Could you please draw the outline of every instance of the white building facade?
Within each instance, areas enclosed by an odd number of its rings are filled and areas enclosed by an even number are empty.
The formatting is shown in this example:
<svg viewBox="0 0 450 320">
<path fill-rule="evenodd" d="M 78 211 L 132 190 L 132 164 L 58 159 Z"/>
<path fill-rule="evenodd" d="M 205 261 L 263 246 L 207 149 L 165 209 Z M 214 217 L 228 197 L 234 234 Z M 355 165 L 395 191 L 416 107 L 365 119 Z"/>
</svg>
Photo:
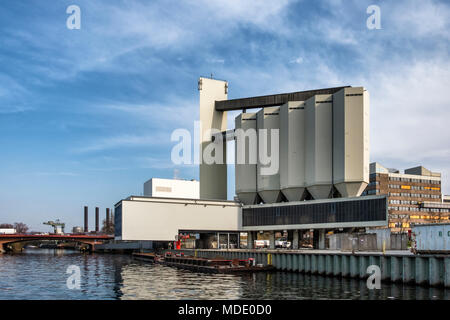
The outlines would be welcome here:
<svg viewBox="0 0 450 320">
<path fill-rule="evenodd" d="M 144 183 L 144 196 L 149 197 L 177 198 L 192 199 L 199 199 L 200 195 L 200 186 L 199 181 L 193 180 L 164 179 L 158 178 L 153 178 Z"/>
</svg>

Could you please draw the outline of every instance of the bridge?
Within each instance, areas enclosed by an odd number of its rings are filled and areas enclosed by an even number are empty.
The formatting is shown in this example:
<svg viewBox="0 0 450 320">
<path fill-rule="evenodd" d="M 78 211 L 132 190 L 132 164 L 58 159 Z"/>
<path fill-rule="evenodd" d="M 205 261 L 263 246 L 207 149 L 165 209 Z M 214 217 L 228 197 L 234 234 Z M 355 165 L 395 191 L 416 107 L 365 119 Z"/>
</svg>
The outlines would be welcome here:
<svg viewBox="0 0 450 320">
<path fill-rule="evenodd" d="M 110 235 L 100 234 L 59 234 L 0 234 L 0 253 L 5 252 L 5 246 L 8 244 L 23 242 L 37 241 L 52 240 L 57 240 L 75 242 L 88 245 L 91 251 L 95 251 L 95 245 L 100 244 L 108 240 L 112 240 L 114 237 Z"/>
</svg>

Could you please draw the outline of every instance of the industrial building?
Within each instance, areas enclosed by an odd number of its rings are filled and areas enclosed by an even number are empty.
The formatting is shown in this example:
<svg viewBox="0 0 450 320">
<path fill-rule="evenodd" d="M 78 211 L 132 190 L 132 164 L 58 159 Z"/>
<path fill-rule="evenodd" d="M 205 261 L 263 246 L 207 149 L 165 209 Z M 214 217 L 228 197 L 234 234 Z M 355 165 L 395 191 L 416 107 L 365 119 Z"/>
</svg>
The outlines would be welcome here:
<svg viewBox="0 0 450 320">
<path fill-rule="evenodd" d="M 213 232 L 217 231 L 224 232 L 232 232 L 236 233 L 239 229 L 239 204 L 233 201 L 224 201 L 185 199 L 177 199 L 149 197 L 140 197 L 132 196 L 121 201 L 115 205 L 115 226 L 116 240 L 146 240 L 167 242 L 175 241 L 180 230 L 192 232 L 198 232 L 202 231 Z"/>
<path fill-rule="evenodd" d="M 116 240 L 127 241 L 137 240 L 170 241 L 193 238 L 195 244 L 204 247 L 239 247 L 242 233 L 246 234 L 248 248 L 253 248 L 254 241 L 263 233 L 269 233 L 271 247 L 275 244 L 275 233 L 289 234 L 295 248 L 298 244 L 299 233 L 313 231 L 318 248 L 324 248 L 325 233 L 330 230 L 351 230 L 355 228 L 387 226 L 387 196 L 359 197 L 369 183 L 369 94 L 363 87 L 340 87 L 228 100 L 228 82 L 219 80 L 200 77 L 198 84 L 200 95 L 200 130 L 199 134 L 200 182 L 152 179 L 144 185 L 144 197 L 132 196 L 117 203 L 115 207 Z M 227 183 L 226 142 L 235 139 L 235 178 L 236 194 L 235 201 L 227 201 Z M 227 130 L 227 111 L 243 110 L 235 119 L 235 129 Z M 210 151 L 213 144 L 216 162 L 202 161 L 205 154 Z"/>
<path fill-rule="evenodd" d="M 272 203 L 310 199 L 324 199 L 332 197 L 355 197 L 361 194 L 369 182 L 369 109 L 368 92 L 361 87 L 348 87 L 344 88 L 324 89 L 297 97 L 304 100 L 289 100 L 275 103 L 270 101 L 275 97 L 264 96 L 252 106 L 247 100 L 252 98 L 240 99 L 226 101 L 229 109 L 234 110 L 243 104 L 242 108 L 256 108 L 265 103 L 267 107 L 263 108 L 256 113 L 243 113 L 235 119 L 235 129 L 266 129 L 269 137 L 272 130 L 279 130 L 279 173 L 268 175 L 262 174 L 261 170 L 267 166 L 259 159 L 261 144 L 261 134 L 257 135 L 256 148 L 252 146 L 249 139 L 249 146 L 242 147 L 242 135 L 236 135 L 236 156 L 245 159 L 258 158 L 256 166 L 252 163 L 236 164 L 236 195 L 246 206 L 261 203 Z M 270 139 L 266 137 L 267 151 L 270 155 L 272 147 Z"/>
<path fill-rule="evenodd" d="M 449 220 L 450 204 L 443 201 L 445 199 L 441 193 L 441 173 L 433 172 L 421 166 L 403 170 L 402 174 L 398 169 L 387 168 L 376 162 L 370 164 L 370 182 L 363 194 L 364 195 L 388 195 L 388 201 L 389 222 L 388 226 L 392 232 L 405 232 L 411 229 L 411 224 L 420 224 L 434 222 L 445 222 Z"/>
</svg>

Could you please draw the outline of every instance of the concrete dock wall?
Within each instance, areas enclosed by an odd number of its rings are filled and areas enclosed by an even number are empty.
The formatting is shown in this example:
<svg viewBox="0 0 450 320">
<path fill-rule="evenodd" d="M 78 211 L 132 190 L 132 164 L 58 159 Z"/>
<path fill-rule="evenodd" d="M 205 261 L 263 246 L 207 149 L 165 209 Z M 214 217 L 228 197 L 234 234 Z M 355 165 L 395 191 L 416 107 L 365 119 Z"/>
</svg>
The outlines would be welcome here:
<svg viewBox="0 0 450 320">
<path fill-rule="evenodd" d="M 185 250 L 171 250 L 171 252 L 182 252 L 186 255 L 208 258 L 222 257 L 226 259 L 243 259 L 254 258 L 257 264 L 265 265 L 270 264 L 274 265 L 277 270 L 288 271 L 339 277 L 347 277 L 363 279 L 368 279 L 367 266 L 376 265 L 380 267 L 382 282 L 400 282 L 417 285 L 450 287 L 450 255 L 413 255 L 408 253 L 390 254 L 382 254 L 377 252 L 369 253 L 323 252 L 285 252 L 277 250 L 233 250 L 187 249 Z"/>
</svg>

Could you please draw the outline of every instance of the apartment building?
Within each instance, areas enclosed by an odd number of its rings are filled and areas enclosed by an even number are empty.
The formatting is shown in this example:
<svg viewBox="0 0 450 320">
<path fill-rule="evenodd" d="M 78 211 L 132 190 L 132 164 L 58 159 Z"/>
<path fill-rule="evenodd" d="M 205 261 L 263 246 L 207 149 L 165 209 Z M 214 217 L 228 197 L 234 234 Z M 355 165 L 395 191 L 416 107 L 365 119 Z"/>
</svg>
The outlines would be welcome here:
<svg viewBox="0 0 450 320">
<path fill-rule="evenodd" d="M 387 168 L 376 162 L 370 164 L 370 182 L 362 195 L 376 195 L 383 194 L 388 195 L 388 224 L 392 232 L 405 232 L 409 230 L 412 224 L 448 222 L 450 209 L 450 203 L 444 201 L 441 189 L 441 173 L 433 172 L 421 166 L 405 169 L 403 173 L 396 169 Z"/>
</svg>

